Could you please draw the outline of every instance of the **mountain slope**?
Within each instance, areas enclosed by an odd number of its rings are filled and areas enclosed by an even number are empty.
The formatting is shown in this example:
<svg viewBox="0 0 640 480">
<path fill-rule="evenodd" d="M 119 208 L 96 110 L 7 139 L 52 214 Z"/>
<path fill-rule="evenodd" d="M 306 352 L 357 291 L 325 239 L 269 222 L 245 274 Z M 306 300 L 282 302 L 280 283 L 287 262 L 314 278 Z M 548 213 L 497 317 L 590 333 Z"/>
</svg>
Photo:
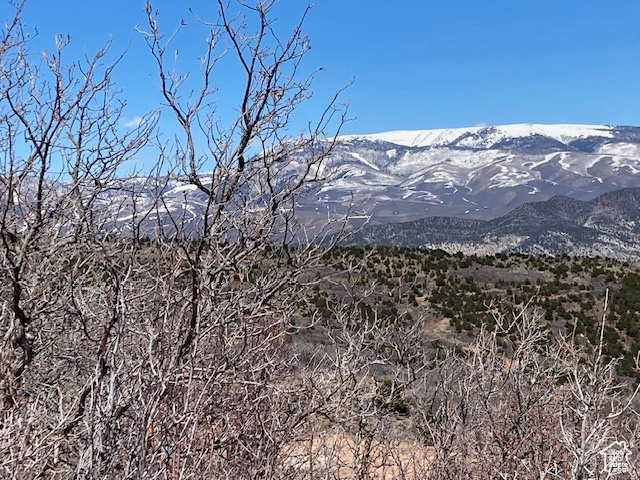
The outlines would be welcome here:
<svg viewBox="0 0 640 480">
<path fill-rule="evenodd" d="M 443 224 L 435 235 L 442 239 L 450 238 L 444 231 L 446 221 L 452 230 L 476 232 L 475 221 L 498 218 L 529 202 L 555 198 L 555 208 L 562 210 L 567 202 L 565 216 L 580 215 L 586 226 L 594 225 L 604 230 L 612 228 L 606 213 L 609 203 L 618 201 L 619 221 L 624 223 L 631 212 L 624 206 L 635 205 L 628 199 L 602 198 L 601 213 L 586 213 L 570 205 L 565 197 L 585 201 L 611 191 L 640 186 L 640 127 L 624 127 L 597 125 L 522 125 L 395 132 L 340 137 L 320 176 L 328 176 L 329 180 L 309 186 L 305 195 L 297 197 L 292 209 L 300 221 L 311 228 L 324 224 L 328 219 L 348 215 L 352 227 L 416 220 L 431 216 L 460 217 L 454 222 L 447 220 L 429 220 Z M 171 232 L 175 220 L 188 232 L 197 232 L 206 208 L 206 196 L 184 178 L 172 177 L 163 178 L 133 178 L 118 180 L 102 199 L 109 230 L 127 232 L 134 218 L 142 219 L 141 232 L 152 237 L 160 230 Z M 298 175 L 308 158 L 309 151 L 298 150 L 283 161 L 276 184 Z M 259 210 L 259 205 L 241 203 L 239 208 Z M 496 225 L 491 235 L 502 234 L 503 227 Z M 517 222 L 518 218 L 506 217 L 507 226 Z M 535 236 L 533 232 L 523 230 L 519 235 Z M 630 232 L 637 233 L 635 223 Z M 254 164 L 248 160 L 248 169 Z"/>
<path fill-rule="evenodd" d="M 468 253 L 485 253 L 490 254 L 506 251 L 517 251 L 539 254 L 552 254 L 567 253 L 577 255 L 599 255 L 634 262 L 640 262 L 640 188 L 629 188 L 603 194 L 588 202 L 561 196 L 554 197 L 546 201 L 523 204 L 504 216 L 487 221 L 450 217 L 430 217 L 410 222 L 381 225 L 366 226 L 352 236 L 349 242 L 357 244 L 378 244 L 428 247 Z"/>
<path fill-rule="evenodd" d="M 640 187 L 640 127 L 593 125 L 542 125 L 524 124 L 487 127 L 390 132 L 368 135 L 342 136 L 326 167 L 334 176 L 312 198 L 301 202 L 299 213 L 310 219 L 326 215 L 326 210 L 344 214 L 352 204 L 357 215 L 369 215 L 372 223 L 407 221 L 428 216 L 465 216 L 478 219 L 491 219 L 507 213 L 521 204 L 560 195 L 586 200 L 603 193 L 628 187 Z"/>
</svg>

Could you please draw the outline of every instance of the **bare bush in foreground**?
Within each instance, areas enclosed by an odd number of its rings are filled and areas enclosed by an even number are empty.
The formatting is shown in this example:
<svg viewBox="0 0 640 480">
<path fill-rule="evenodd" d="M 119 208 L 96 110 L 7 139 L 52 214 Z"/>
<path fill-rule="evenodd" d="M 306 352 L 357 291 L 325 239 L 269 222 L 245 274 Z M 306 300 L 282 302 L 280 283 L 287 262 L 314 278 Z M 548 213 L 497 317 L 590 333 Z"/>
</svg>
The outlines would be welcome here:
<svg viewBox="0 0 640 480">
<path fill-rule="evenodd" d="M 299 63 L 309 46 L 298 25 L 289 38 L 279 39 L 269 18 L 273 3 L 237 4 L 241 17 L 219 1 L 215 21 L 199 23 L 208 32 L 199 94 L 189 95 L 181 74 L 166 69 L 166 54 L 175 59 L 171 44 L 175 34 L 163 38 L 153 6 L 147 3 L 148 27 L 144 34 L 157 65 L 162 94 L 185 136 L 170 147 L 160 142 L 159 165 L 169 166 L 163 175 L 185 177 L 204 206 L 204 216 L 195 220 L 184 214 L 170 214 L 160 199 L 153 205 L 140 205 L 134 191 L 123 190 L 122 165 L 142 148 L 149 148 L 156 118 L 150 115 L 136 130 L 124 134 L 118 126 L 122 105 L 114 95 L 106 48 L 82 64 L 64 63 L 63 52 L 69 39 L 59 36 L 54 52 L 40 58 L 29 51 L 29 36 L 21 22 L 22 3 L 1 41 L 2 70 L 0 106 L 3 162 L 0 179 L 2 254 L 0 381 L 0 473 L 8 478 L 272 478 L 280 470 L 283 452 L 326 398 L 296 376 L 294 357 L 287 332 L 305 284 L 299 276 L 317 264 L 325 248 L 304 240 L 304 230 L 294 217 L 296 198 L 323 176 L 322 162 L 333 145 L 319 142 L 328 123 L 341 114 L 334 100 L 314 128 L 292 141 L 282 133 L 297 106 L 308 97 L 311 78 L 297 80 Z M 237 116 L 228 126 L 218 122 L 214 106 L 214 73 L 220 55 L 228 50 L 244 74 Z M 125 205 L 129 207 L 128 235 L 112 235 L 115 212 Z M 143 223 L 157 218 L 153 241 L 145 240 Z M 289 154 L 303 148 L 309 154 L 293 166 Z M 243 15 L 257 28 L 249 33 Z"/>
</svg>

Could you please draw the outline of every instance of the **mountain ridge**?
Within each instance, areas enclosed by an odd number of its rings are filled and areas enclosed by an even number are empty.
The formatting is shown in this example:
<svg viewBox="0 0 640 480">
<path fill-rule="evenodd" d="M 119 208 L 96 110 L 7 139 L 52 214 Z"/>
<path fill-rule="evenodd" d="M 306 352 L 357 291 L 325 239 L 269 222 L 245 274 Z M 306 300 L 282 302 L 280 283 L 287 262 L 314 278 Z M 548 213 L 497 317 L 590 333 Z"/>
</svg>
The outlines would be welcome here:
<svg viewBox="0 0 640 480">
<path fill-rule="evenodd" d="M 505 216 L 521 205 L 534 201 L 544 201 L 559 195 L 585 201 L 611 191 L 640 186 L 640 127 L 624 126 L 552 125 L 520 124 L 515 126 L 483 127 L 401 133 L 404 143 L 419 145 L 407 146 L 390 143 L 387 134 L 340 137 L 317 176 L 326 180 L 309 183 L 305 190 L 286 208 L 293 212 L 304 228 L 321 228 L 329 221 L 347 217 L 350 227 L 411 221 L 433 216 L 465 218 L 469 220 L 489 220 Z M 184 176 L 165 177 L 133 177 L 115 180 L 98 204 L 105 210 L 106 228 L 115 232 L 135 228 L 151 237 L 161 230 L 172 231 L 172 219 L 179 219 L 181 228 L 196 235 L 206 210 L 207 196 Z M 292 149 L 273 173 L 276 187 L 297 178 L 314 152 Z M 259 212 L 265 196 L 253 196 L 254 203 L 243 204 L 243 208 Z M 589 222 L 600 225 L 608 223 L 604 213 L 590 217 Z M 624 205 L 624 200 L 602 198 L 603 210 L 608 201 Z M 68 186 L 61 184 L 51 188 L 64 195 Z M 633 212 L 624 212 L 618 217 L 622 223 Z M 255 171 L 260 172 L 258 154 Z M 564 201 L 556 199 L 559 208 Z"/>
<path fill-rule="evenodd" d="M 472 147 L 483 149 L 490 148 L 489 144 L 496 146 L 505 140 L 530 137 L 534 136 L 551 138 L 563 144 L 573 141 L 592 137 L 609 138 L 614 138 L 614 133 L 617 128 L 630 128 L 625 126 L 619 127 L 606 125 L 568 124 L 535 124 L 525 123 L 490 126 L 462 127 L 439 129 L 413 130 L 402 130 L 383 132 L 372 134 L 343 135 L 337 139 L 344 141 L 359 140 L 380 141 L 408 147 L 426 147 L 452 145 L 456 145 L 467 148 Z"/>
<path fill-rule="evenodd" d="M 505 215 L 491 220 L 475 220 L 453 217 L 429 217 L 404 223 L 365 226 L 353 234 L 348 243 L 418 247 L 440 248 L 453 253 L 460 251 L 464 253 L 477 252 L 492 254 L 503 252 L 519 252 L 537 254 L 559 254 L 566 253 L 576 255 L 603 256 L 636 263 L 640 262 L 640 187 L 635 187 L 602 194 L 589 201 L 583 201 L 564 196 L 555 196 L 548 200 L 523 204 Z"/>
<path fill-rule="evenodd" d="M 331 179 L 320 187 L 311 201 L 301 202 L 299 213 L 311 221 L 326 216 L 326 211 L 345 214 L 354 206 L 358 216 L 366 216 L 372 224 L 407 221 L 429 216 L 464 216 L 485 220 L 502 216 L 521 204 L 534 200 L 546 200 L 555 195 L 567 195 L 584 201 L 609 191 L 640 186 L 640 126 L 515 124 L 504 126 L 385 132 L 374 134 L 340 136 L 325 168 Z M 291 168 L 298 166 L 294 160 Z"/>
</svg>

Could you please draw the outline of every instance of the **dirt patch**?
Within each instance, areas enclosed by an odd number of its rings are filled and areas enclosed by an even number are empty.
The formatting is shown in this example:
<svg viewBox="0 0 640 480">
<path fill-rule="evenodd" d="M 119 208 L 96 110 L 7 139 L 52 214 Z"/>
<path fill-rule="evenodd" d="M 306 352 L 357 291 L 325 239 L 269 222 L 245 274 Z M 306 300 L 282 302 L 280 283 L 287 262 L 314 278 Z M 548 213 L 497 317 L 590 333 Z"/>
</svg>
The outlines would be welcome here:
<svg viewBox="0 0 640 480">
<path fill-rule="evenodd" d="M 426 478 L 434 453 L 433 449 L 414 442 L 393 440 L 383 441 L 375 440 L 370 437 L 359 437 L 344 432 L 318 434 L 306 440 L 294 442 L 288 446 L 283 463 L 286 468 L 307 476 L 328 476 L 341 479 L 359 478 L 384 479 L 417 479 Z"/>
</svg>

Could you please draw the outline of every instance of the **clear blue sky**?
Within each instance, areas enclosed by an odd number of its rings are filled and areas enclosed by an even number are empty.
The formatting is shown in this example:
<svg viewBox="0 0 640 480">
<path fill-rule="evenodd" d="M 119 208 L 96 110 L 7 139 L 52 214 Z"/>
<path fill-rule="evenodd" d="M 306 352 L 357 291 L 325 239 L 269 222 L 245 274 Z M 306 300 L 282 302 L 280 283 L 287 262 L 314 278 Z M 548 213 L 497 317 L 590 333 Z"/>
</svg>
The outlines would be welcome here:
<svg viewBox="0 0 640 480">
<path fill-rule="evenodd" d="M 364 133 L 400 129 L 417 129 L 516 123 L 595 123 L 640 125 L 640 0 L 447 0 L 394 1 L 384 0 L 318 0 L 305 26 L 313 47 L 306 61 L 306 67 L 322 66 L 324 70 L 315 84 L 316 100 L 301 113 L 312 118 L 321 103 L 337 89 L 354 79 L 354 83 L 343 95 L 355 120 L 347 125 L 343 133 Z M 158 97 L 151 63 L 141 37 L 133 31 L 136 24 L 144 24 L 144 0 L 113 0 L 108 2 L 28 0 L 25 18 L 30 25 L 38 25 L 40 45 L 49 45 L 55 32 L 71 33 L 73 44 L 70 54 L 93 51 L 110 36 L 115 38 L 114 52 L 131 46 L 116 78 L 128 101 L 127 115 L 134 117 L 154 107 Z M 167 25 L 190 17 L 186 8 L 190 5 L 205 18 L 213 18 L 213 0 L 159 0 L 155 3 Z M 276 27 L 286 28 L 306 4 L 302 0 L 281 0 Z M 204 32 L 197 30 L 184 39 L 182 56 L 194 55 Z M 234 81 L 225 71 L 219 73 L 220 83 Z M 1 14 L 6 19 L 8 1 L 2 0 Z"/>
</svg>

